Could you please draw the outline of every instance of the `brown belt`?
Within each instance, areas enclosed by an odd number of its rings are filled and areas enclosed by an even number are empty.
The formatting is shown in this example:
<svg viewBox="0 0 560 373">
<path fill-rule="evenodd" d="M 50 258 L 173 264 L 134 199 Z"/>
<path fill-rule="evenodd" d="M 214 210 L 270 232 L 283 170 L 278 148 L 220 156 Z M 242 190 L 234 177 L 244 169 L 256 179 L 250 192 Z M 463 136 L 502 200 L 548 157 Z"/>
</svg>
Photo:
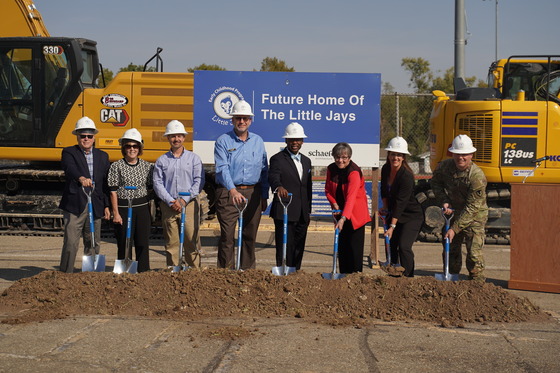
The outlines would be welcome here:
<svg viewBox="0 0 560 373">
<path fill-rule="evenodd" d="M 254 185 L 236 185 L 236 188 L 239 189 L 252 189 L 254 188 L 256 184 Z"/>
</svg>

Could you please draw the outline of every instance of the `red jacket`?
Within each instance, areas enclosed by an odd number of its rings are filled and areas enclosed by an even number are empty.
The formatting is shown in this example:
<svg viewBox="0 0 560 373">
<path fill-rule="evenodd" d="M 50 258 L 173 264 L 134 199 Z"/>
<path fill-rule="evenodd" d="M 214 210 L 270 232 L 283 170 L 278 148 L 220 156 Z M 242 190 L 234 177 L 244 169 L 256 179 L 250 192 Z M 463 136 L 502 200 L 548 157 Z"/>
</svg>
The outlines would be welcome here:
<svg viewBox="0 0 560 373">
<path fill-rule="evenodd" d="M 365 189 L 365 181 L 360 168 L 355 163 L 351 161 L 347 169 L 347 181 L 345 177 L 340 180 L 342 174 L 334 162 L 328 166 L 325 188 L 326 196 L 332 207 L 335 203 L 340 206 L 344 204 L 342 215 L 351 221 L 353 229 L 357 229 L 371 221 L 368 206 L 367 197 Z M 336 200 L 336 191 L 339 183 L 342 183 L 342 192 L 344 196 L 344 203 Z"/>
</svg>

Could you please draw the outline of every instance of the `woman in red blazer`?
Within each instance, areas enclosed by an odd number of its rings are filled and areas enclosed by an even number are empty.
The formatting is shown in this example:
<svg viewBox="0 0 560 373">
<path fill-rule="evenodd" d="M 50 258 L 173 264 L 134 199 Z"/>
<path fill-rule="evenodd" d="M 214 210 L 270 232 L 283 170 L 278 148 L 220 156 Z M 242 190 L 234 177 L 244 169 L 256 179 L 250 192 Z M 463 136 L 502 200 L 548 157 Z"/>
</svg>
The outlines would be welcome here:
<svg viewBox="0 0 560 373">
<path fill-rule="evenodd" d="M 339 269 L 340 273 L 362 272 L 365 231 L 365 225 L 371 221 L 365 189 L 365 181 L 361 169 L 351 160 L 352 150 L 349 144 L 342 142 L 335 145 L 332 151 L 335 162 L 328 166 L 325 188 L 326 195 L 333 209 L 343 211 L 334 215 L 337 220 L 336 227 L 340 232 L 339 241 Z"/>
</svg>

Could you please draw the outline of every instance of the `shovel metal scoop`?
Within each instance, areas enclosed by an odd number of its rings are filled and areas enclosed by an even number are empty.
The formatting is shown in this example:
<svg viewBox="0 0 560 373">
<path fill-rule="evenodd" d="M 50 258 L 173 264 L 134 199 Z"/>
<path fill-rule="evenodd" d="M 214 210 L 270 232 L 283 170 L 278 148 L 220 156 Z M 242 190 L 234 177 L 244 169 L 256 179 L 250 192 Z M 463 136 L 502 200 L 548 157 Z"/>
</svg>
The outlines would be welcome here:
<svg viewBox="0 0 560 373">
<path fill-rule="evenodd" d="M 283 207 L 283 247 L 282 266 L 276 266 L 272 268 L 272 274 L 279 276 L 283 276 L 287 275 L 296 271 L 296 267 L 288 267 L 286 263 L 287 263 L 287 237 L 288 215 L 288 206 L 291 204 L 293 195 L 292 193 L 288 193 L 289 200 L 286 205 L 282 200 L 282 199 L 278 194 L 278 199 Z"/>
<path fill-rule="evenodd" d="M 334 238 L 333 253 L 333 268 L 331 273 L 323 273 L 322 276 L 324 279 L 328 279 L 333 280 L 340 279 L 346 276 L 346 274 L 337 273 L 337 267 L 338 251 L 339 231 L 337 227 L 335 230 Z M 341 210 L 333 210 L 333 214 L 339 212 L 341 212 Z"/>
<path fill-rule="evenodd" d="M 82 185 L 82 190 L 87 197 L 88 212 L 88 216 L 90 228 L 91 238 L 91 247 L 92 255 L 84 255 L 82 258 L 82 272 L 104 272 L 106 262 L 105 255 L 98 255 L 94 254 L 95 246 L 95 228 L 91 195 L 92 195 L 95 186 L 93 184 L 88 193 Z"/>
<path fill-rule="evenodd" d="M 181 212 L 180 235 L 179 254 L 178 265 L 172 267 L 172 272 L 176 273 L 182 271 L 186 271 L 189 267 L 185 264 L 183 264 L 183 255 L 184 235 L 185 223 L 186 207 L 186 202 L 183 197 L 192 195 L 188 192 L 180 192 L 178 197 L 182 199 L 185 203 L 182 207 Z"/>
<path fill-rule="evenodd" d="M 137 273 L 138 261 L 132 261 L 131 254 L 131 237 L 132 215 L 133 212 L 132 207 L 132 200 L 131 191 L 138 189 L 134 186 L 126 186 L 123 188 L 127 191 L 128 197 L 128 203 L 127 226 L 126 236 L 125 251 L 125 259 L 121 260 L 119 259 L 115 260 L 114 268 L 113 272 L 118 274 L 126 272 L 133 274 Z"/>
<path fill-rule="evenodd" d="M 444 257 L 444 274 L 435 274 L 435 278 L 440 281 L 459 281 L 459 274 L 449 274 L 449 261 L 450 243 L 449 238 L 445 238 Z M 450 222 L 454 215 L 453 212 L 448 219 L 444 213 L 443 215 L 443 208 L 442 210 L 443 217 L 446 221 L 446 234 L 450 227 Z"/>
<path fill-rule="evenodd" d="M 243 218 L 243 213 L 246 208 L 248 204 L 248 202 L 246 198 L 244 200 L 243 206 L 239 206 L 238 204 L 234 202 L 234 204 L 237 209 L 239 213 L 238 223 L 238 227 L 237 250 L 237 254 L 236 259 L 235 270 L 238 271 L 241 269 L 241 262 L 242 240 Z"/>
</svg>

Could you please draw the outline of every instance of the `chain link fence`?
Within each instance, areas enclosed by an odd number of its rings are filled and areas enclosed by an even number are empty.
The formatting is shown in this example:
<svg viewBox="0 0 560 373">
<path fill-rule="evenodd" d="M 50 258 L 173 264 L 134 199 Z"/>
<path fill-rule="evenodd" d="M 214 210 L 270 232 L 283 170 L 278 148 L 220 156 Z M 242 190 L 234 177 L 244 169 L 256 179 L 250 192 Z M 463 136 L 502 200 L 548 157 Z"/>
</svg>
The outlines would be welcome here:
<svg viewBox="0 0 560 373">
<path fill-rule="evenodd" d="M 382 94 L 381 99 L 380 145 L 381 150 L 384 149 L 390 139 L 396 136 L 401 136 L 408 142 L 409 152 L 413 155 L 407 160 L 417 176 L 426 176 L 431 175 L 429 163 L 429 157 L 430 151 L 429 147 L 430 129 L 429 119 L 432 108 L 433 98 L 433 94 L 409 94 L 395 93 L 393 94 Z M 385 163 L 386 152 L 382 150 L 380 158 L 381 165 Z"/>
</svg>

